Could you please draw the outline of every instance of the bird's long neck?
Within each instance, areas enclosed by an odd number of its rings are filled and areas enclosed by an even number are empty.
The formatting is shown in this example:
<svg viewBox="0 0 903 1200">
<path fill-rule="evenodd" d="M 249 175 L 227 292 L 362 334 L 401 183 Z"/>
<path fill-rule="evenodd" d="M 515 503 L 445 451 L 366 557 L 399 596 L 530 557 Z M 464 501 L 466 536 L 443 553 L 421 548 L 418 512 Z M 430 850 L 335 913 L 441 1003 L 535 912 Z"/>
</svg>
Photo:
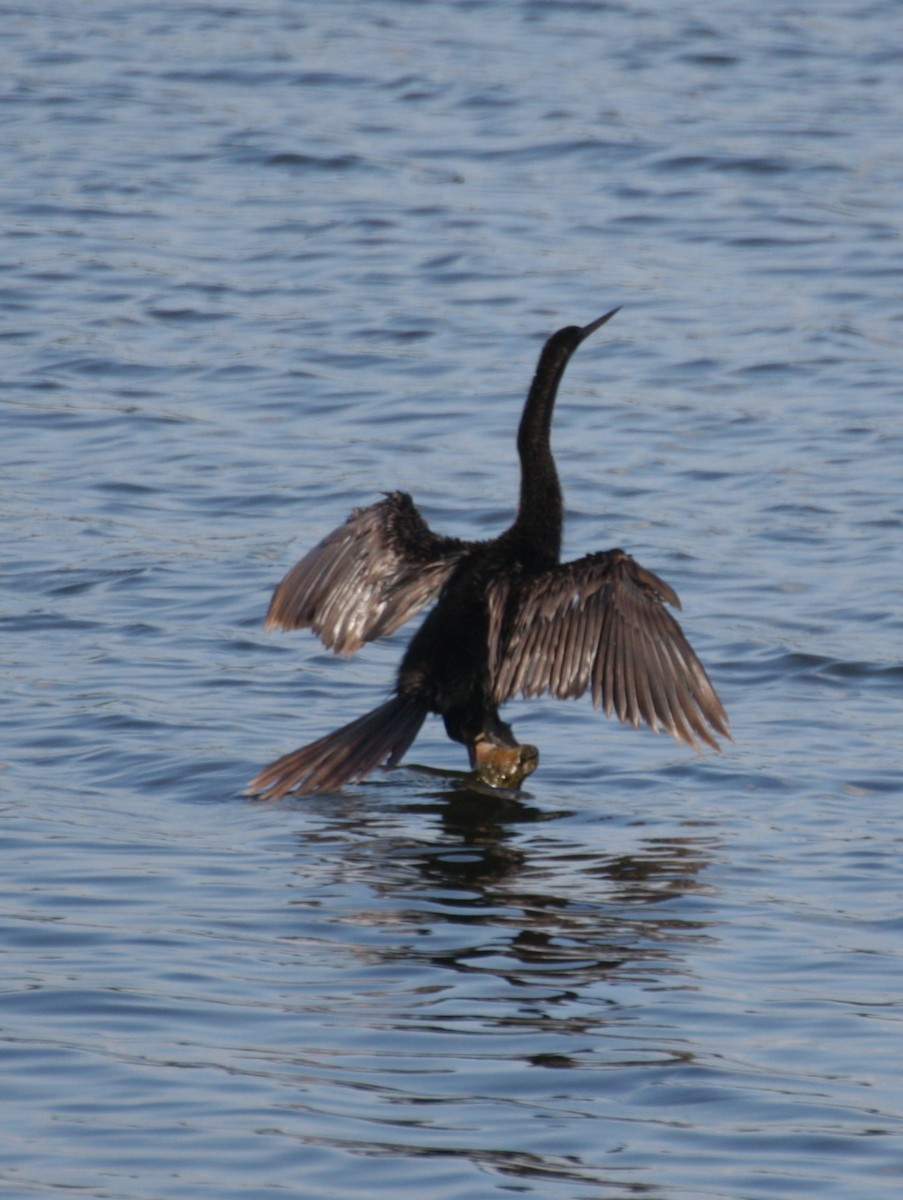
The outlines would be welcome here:
<svg viewBox="0 0 903 1200">
<path fill-rule="evenodd" d="M 614 309 L 587 325 L 566 327 L 550 336 L 542 349 L 520 422 L 517 443 L 521 466 L 520 501 L 516 519 L 505 537 L 522 563 L 541 570 L 559 562 L 563 520 L 563 500 L 550 442 L 552 416 L 559 386 L 569 359 L 580 344 L 619 311 Z"/>
<path fill-rule="evenodd" d="M 515 541 L 525 547 L 538 559 L 558 562 L 560 555 L 563 519 L 563 499 L 550 443 L 552 417 L 557 391 L 567 363 L 567 355 L 553 352 L 555 348 L 547 344 L 541 356 L 524 408 L 517 436 L 517 444 L 521 468 L 520 502 L 516 518 L 510 532 Z"/>
</svg>

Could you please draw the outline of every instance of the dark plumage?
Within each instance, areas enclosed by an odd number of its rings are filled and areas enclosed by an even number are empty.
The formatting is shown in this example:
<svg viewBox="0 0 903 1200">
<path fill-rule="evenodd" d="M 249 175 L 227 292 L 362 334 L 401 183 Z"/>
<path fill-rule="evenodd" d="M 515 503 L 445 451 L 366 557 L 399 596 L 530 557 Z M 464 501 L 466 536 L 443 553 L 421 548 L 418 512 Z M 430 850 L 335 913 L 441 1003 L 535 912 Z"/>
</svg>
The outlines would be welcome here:
<svg viewBox="0 0 903 1200">
<path fill-rule="evenodd" d="M 381 767 L 396 767 L 430 712 L 442 715 L 449 736 L 467 746 L 471 763 L 485 781 L 517 783 L 536 766 L 536 750 L 519 744 L 497 709 L 514 694 L 576 697 L 590 690 L 595 706 L 637 727 L 642 722 L 698 749 L 700 741 L 717 749 L 715 734 L 728 737 L 727 716 L 704 669 L 665 604 L 681 608 L 670 586 L 618 548 L 560 564 L 563 501 L 550 445 L 551 420 L 558 387 L 570 357 L 581 342 L 613 316 L 617 309 L 584 327 L 569 326 L 552 335 L 543 347 L 516 437 L 521 466 L 520 502 L 513 525 L 493 541 L 471 542 L 432 533 L 408 495 L 398 491 L 353 514 L 300 561 L 275 589 L 266 618 L 267 628 L 311 628 L 331 650 L 350 655 L 371 639 L 390 633 L 438 597 L 403 657 L 391 700 L 326 737 L 273 762 L 252 781 L 248 792 L 265 798 L 335 790 Z"/>
</svg>

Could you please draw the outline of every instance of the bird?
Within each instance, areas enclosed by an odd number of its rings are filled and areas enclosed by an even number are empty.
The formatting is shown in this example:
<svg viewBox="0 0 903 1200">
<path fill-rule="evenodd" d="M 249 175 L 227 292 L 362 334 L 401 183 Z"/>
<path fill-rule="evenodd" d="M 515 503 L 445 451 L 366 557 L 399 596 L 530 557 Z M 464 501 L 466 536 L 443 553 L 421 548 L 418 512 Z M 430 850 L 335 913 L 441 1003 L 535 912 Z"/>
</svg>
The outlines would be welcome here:
<svg viewBox="0 0 903 1200">
<path fill-rule="evenodd" d="M 286 796 L 335 792 L 381 768 L 397 767 L 430 713 L 442 716 L 448 737 L 466 747 L 475 780 L 494 788 L 517 788 L 539 763 L 537 747 L 519 743 L 498 709 L 515 695 L 575 698 L 589 692 L 595 707 L 636 728 L 642 723 L 700 751 L 700 743 L 719 750 L 717 735 L 730 740 L 727 714 L 705 670 L 668 607 L 681 609 L 677 593 L 665 582 L 618 547 L 561 563 L 564 504 L 551 443 L 552 414 L 564 371 L 577 348 L 621 310 L 617 307 L 587 325 L 559 328 L 543 345 L 520 419 L 516 443 L 520 464 L 520 494 L 513 524 L 494 539 L 473 541 L 432 532 L 409 494 L 395 490 L 367 507 L 357 508 L 287 573 L 274 591 L 265 619 L 266 629 L 310 629 L 335 653 L 349 656 L 374 639 L 388 635 L 433 604 L 403 655 L 390 698 L 367 714 L 266 766 L 249 784 L 246 794 L 271 801 Z"/>
</svg>

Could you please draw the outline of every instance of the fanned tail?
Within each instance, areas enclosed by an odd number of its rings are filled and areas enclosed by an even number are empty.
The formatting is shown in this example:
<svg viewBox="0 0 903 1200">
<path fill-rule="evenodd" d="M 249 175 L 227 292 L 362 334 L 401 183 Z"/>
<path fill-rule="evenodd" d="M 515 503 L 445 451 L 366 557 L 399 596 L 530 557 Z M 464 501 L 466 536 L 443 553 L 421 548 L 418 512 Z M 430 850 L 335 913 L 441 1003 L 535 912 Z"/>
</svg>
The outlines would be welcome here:
<svg viewBox="0 0 903 1200">
<path fill-rule="evenodd" d="M 348 783 L 361 780 L 379 766 L 390 769 L 397 765 L 418 734 L 428 710 L 421 700 L 396 695 L 384 704 L 332 733 L 302 748 L 284 755 L 263 769 L 249 784 L 245 794 L 268 800 L 278 799 L 290 793 L 298 795 L 336 791 Z"/>
</svg>

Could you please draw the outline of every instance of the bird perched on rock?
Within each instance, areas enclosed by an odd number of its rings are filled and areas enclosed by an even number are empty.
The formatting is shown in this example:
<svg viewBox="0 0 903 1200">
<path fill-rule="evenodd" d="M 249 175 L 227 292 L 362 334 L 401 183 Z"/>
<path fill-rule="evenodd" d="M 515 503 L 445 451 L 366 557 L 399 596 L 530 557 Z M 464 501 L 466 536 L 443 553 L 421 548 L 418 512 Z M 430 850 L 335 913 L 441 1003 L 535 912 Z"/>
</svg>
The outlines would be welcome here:
<svg viewBox="0 0 903 1200">
<path fill-rule="evenodd" d="M 595 706 L 636 727 L 642 722 L 698 749 L 701 742 L 717 749 L 716 734 L 729 738 L 726 713 L 704 669 L 666 605 L 681 608 L 675 591 L 619 548 L 560 563 L 564 503 L 549 439 L 557 389 L 576 347 L 614 316 L 617 309 L 584 326 L 568 326 L 553 334 L 543 345 L 516 436 L 521 470 L 520 499 L 513 525 L 491 541 L 467 541 L 431 532 L 409 495 L 395 491 L 371 506 L 357 510 L 304 557 L 276 587 L 266 618 L 266 628 L 312 629 L 330 649 L 347 656 L 374 638 L 391 633 L 435 600 L 402 659 L 392 696 L 383 704 L 332 733 L 271 763 L 252 781 L 247 792 L 265 798 L 334 791 L 380 768 L 397 767 L 430 712 L 441 715 L 450 738 L 465 745 L 478 779 L 492 786 L 516 787 L 538 764 L 536 748 L 518 743 L 498 708 L 518 692 L 528 697 L 547 692 L 564 699 L 590 692 Z"/>
</svg>

